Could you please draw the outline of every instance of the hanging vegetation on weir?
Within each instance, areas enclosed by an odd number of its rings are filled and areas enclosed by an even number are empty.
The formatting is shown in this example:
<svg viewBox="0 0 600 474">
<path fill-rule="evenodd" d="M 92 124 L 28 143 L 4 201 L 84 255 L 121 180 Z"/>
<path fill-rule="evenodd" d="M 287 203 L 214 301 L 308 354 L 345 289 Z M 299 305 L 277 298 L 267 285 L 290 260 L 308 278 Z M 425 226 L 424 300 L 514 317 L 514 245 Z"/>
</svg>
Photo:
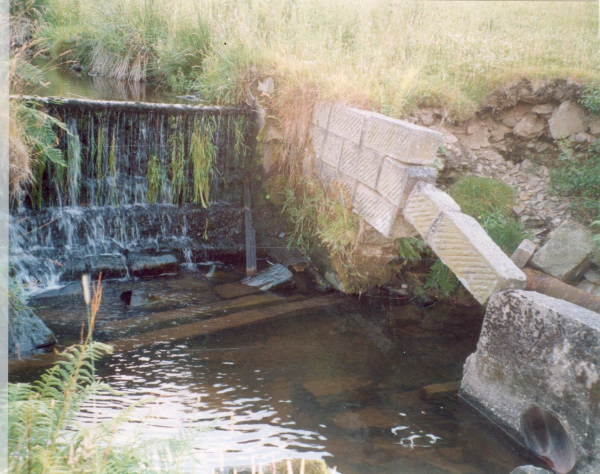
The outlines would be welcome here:
<svg viewBox="0 0 600 474">
<path fill-rule="evenodd" d="M 47 105 L 48 116 L 55 117 L 48 125 L 54 144 L 58 144 L 50 158 L 38 160 L 33 168 L 33 176 L 23 203 L 35 209 L 51 206 L 112 206 L 132 204 L 175 204 L 195 203 L 207 208 L 213 200 L 241 200 L 243 187 L 228 185 L 234 182 L 241 183 L 244 173 L 252 165 L 247 144 L 250 119 L 245 113 L 220 114 L 212 108 L 205 114 L 191 113 L 186 108 L 183 112 L 152 110 L 84 107 L 80 104 L 52 103 Z"/>
</svg>

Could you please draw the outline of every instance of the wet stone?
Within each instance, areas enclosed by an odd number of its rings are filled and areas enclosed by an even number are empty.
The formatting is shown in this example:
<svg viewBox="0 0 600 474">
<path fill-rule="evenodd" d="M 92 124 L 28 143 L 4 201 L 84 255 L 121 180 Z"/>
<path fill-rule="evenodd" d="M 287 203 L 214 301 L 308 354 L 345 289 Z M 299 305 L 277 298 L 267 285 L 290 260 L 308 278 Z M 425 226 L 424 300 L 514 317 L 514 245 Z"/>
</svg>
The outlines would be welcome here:
<svg viewBox="0 0 600 474">
<path fill-rule="evenodd" d="M 129 255 L 128 259 L 129 261 L 132 276 L 146 277 L 177 273 L 179 266 L 179 262 L 177 258 L 174 254 L 167 253 L 163 254 L 154 254 L 156 255 L 135 253 Z"/>
<path fill-rule="evenodd" d="M 528 466 L 521 466 L 513 470 L 510 474 L 551 474 L 551 472 L 545 469 L 540 468 L 530 465 L 526 465 Z"/>
<path fill-rule="evenodd" d="M 242 280 L 242 283 L 249 286 L 259 288 L 264 291 L 277 288 L 289 284 L 293 279 L 293 274 L 284 266 L 280 264 L 276 264 L 252 277 Z"/>
<path fill-rule="evenodd" d="M 32 299 L 47 298 L 52 298 L 60 296 L 70 296 L 83 294 L 81 283 L 78 280 L 77 282 L 73 282 L 66 285 L 64 287 L 43 292 L 32 297 Z"/>
</svg>

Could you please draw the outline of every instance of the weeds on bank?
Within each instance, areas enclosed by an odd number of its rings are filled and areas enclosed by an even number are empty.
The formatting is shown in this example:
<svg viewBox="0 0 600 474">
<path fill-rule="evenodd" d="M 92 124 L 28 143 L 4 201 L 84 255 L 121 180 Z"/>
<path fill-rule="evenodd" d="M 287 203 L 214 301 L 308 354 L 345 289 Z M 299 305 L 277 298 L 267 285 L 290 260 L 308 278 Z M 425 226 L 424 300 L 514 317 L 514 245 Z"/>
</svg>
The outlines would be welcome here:
<svg viewBox="0 0 600 474">
<path fill-rule="evenodd" d="M 264 74 L 273 74 L 290 84 L 314 86 L 323 97 L 334 97 L 358 106 L 367 106 L 392 116 L 402 116 L 418 105 L 443 106 L 448 114 L 460 119 L 474 112 L 486 95 L 508 80 L 520 78 L 567 78 L 598 80 L 597 5 L 593 3 L 529 2 L 449 2 L 445 3 L 342 0 L 280 2 L 275 0 L 236 2 L 177 0 L 45 0 L 41 23 L 43 27 L 39 36 L 54 56 L 70 50 L 71 57 L 97 73 L 134 80 L 155 79 L 181 91 L 191 87 L 222 103 L 241 103 L 246 97 L 245 83 L 253 68 Z"/>
<path fill-rule="evenodd" d="M 512 253 L 526 236 L 523 226 L 515 217 L 512 210 L 516 196 L 515 191 L 509 185 L 498 179 L 473 176 L 468 176 L 458 180 L 449 190 L 449 194 L 459 205 L 464 213 L 475 218 L 499 247 L 506 253 Z"/>
<path fill-rule="evenodd" d="M 8 383 L 8 460 L 9 472 L 17 474 L 74 473 L 104 474 L 123 473 L 180 473 L 184 464 L 189 466 L 194 463 L 189 454 L 195 430 L 190 430 L 175 438 L 160 442 L 132 440 L 125 444 L 115 442 L 121 426 L 131 418 L 136 407 L 152 400 L 146 399 L 126 407 L 106 421 L 95 420 L 86 424 L 77 423 L 77 419 L 85 407 L 94 406 L 96 397 L 103 394 L 118 395 L 110 386 L 98 380 L 95 375 L 95 363 L 106 354 L 113 353 L 110 346 L 92 340 L 92 335 L 102 296 L 102 289 L 99 282 L 94 288 L 93 296 L 89 292 L 89 286 L 84 286 L 84 297 L 88 306 L 87 335 L 81 344 L 69 348 L 61 354 L 61 359 L 34 383 Z"/>
<path fill-rule="evenodd" d="M 571 203 L 571 212 L 585 223 L 589 224 L 600 215 L 600 139 L 595 142 L 579 149 L 575 150 L 566 143 L 561 143 L 561 153 L 559 157 L 558 166 L 551 171 L 551 191 L 558 196 L 570 197 Z"/>
</svg>

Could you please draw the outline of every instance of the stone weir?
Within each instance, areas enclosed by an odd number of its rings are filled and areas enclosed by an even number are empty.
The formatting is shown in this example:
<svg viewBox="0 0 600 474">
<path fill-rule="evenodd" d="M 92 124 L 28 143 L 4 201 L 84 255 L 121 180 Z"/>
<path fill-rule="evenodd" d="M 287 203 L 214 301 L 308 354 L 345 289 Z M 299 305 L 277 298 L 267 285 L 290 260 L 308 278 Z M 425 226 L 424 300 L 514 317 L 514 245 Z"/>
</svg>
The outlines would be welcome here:
<svg viewBox="0 0 600 474">
<path fill-rule="evenodd" d="M 47 162 L 35 167 L 33 183 L 11 207 L 11 265 L 18 281 L 35 292 L 78 277 L 83 272 L 110 277 L 121 277 L 173 271 L 179 264 L 204 262 L 240 254 L 244 251 L 243 204 L 244 184 L 252 177 L 253 111 L 245 108 L 177 105 L 17 96 L 11 99 L 26 101 L 62 122 L 65 128 L 57 128 L 62 162 Z"/>
</svg>

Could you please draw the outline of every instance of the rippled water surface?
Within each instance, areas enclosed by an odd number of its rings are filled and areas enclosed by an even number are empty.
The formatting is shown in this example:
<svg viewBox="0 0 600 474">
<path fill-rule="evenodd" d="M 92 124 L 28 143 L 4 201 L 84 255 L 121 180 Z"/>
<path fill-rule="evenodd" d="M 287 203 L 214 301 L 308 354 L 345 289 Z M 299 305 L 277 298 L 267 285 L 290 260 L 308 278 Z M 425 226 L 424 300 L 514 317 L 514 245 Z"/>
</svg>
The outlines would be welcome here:
<svg viewBox="0 0 600 474">
<path fill-rule="evenodd" d="M 238 281 L 242 276 L 240 271 L 216 272 L 213 278 L 206 277 L 206 266 L 186 274 L 144 282 L 106 282 L 96 338 L 116 344 L 116 353 L 98 363 L 98 375 L 125 395 L 100 397 L 95 414 L 89 411 L 83 419 L 114 417 L 118 409 L 148 396 L 156 397 L 152 402 L 136 409 L 136 417 L 147 421 L 140 436 L 166 438 L 189 426 L 207 428 L 196 435 L 194 445 L 208 472 L 221 465 L 232 466 L 292 457 L 322 459 L 343 474 L 440 474 L 508 474 L 515 466 L 535 462 L 452 393 L 425 402 L 419 390 L 426 385 L 460 380 L 464 360 L 475 348 L 481 321 L 480 311 L 438 306 L 424 310 L 381 298 L 362 298 L 303 293 L 297 289 L 282 293 L 240 295 Z M 63 346 L 78 340 L 84 308 L 81 296 L 36 299 L 37 312 L 58 335 Z M 325 300 L 328 305 L 288 312 L 264 322 L 198 335 L 202 321 L 261 315 L 276 308 L 295 308 L 312 305 Z M 12 365 L 12 380 L 31 380 L 42 370 L 34 361 Z M 144 304 L 128 309 L 119 297 L 126 290 L 134 290 Z M 140 423 L 130 423 L 121 439 L 139 431 Z"/>
</svg>

